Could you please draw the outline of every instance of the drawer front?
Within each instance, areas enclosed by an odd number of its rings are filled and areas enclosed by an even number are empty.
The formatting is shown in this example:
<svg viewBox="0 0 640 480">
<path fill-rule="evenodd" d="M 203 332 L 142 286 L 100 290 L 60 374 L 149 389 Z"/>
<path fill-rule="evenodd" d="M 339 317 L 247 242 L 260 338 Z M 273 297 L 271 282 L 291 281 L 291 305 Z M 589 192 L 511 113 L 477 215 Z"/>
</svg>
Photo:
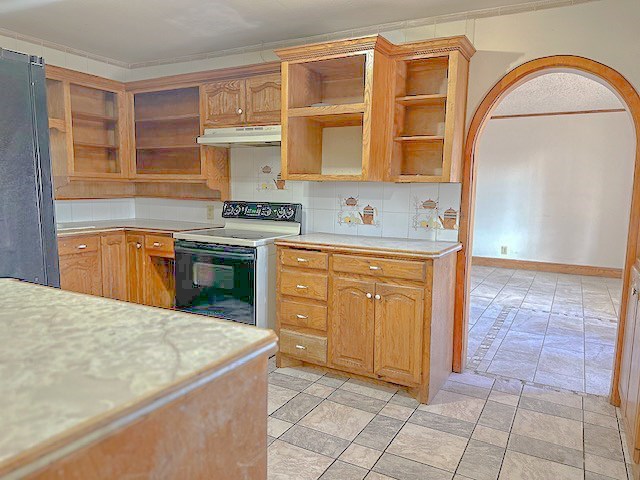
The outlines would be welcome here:
<svg viewBox="0 0 640 480">
<path fill-rule="evenodd" d="M 425 263 L 421 262 L 368 257 L 353 256 L 347 255 L 333 255 L 333 270 L 339 272 L 396 278 L 419 281 L 424 281 L 426 278 L 426 268 Z"/>
<path fill-rule="evenodd" d="M 88 252 L 93 252 L 98 251 L 100 243 L 100 236 L 96 235 L 89 236 L 63 237 L 58 240 L 58 244 L 59 256 Z"/>
<path fill-rule="evenodd" d="M 321 252 L 317 252 L 292 249 L 281 249 L 280 261 L 282 265 L 308 268 L 315 269 L 327 270 L 328 266 L 328 254 Z"/>
<path fill-rule="evenodd" d="M 325 337 L 300 333 L 284 329 L 280 329 L 279 346 L 280 352 L 297 358 L 301 360 L 326 365 L 327 349 L 327 338 Z"/>
<path fill-rule="evenodd" d="M 289 300 L 281 300 L 280 304 L 279 317 L 281 325 L 326 331 L 327 325 L 327 307 L 325 306 Z"/>
<path fill-rule="evenodd" d="M 327 300 L 327 275 L 295 271 L 280 271 L 280 293 L 284 295 L 288 295 L 325 301 Z"/>
<path fill-rule="evenodd" d="M 174 240 L 172 237 L 160 235 L 148 234 L 145 237 L 145 246 L 146 250 L 150 253 L 164 254 L 166 255 L 157 255 L 160 256 L 174 257 Z"/>
</svg>

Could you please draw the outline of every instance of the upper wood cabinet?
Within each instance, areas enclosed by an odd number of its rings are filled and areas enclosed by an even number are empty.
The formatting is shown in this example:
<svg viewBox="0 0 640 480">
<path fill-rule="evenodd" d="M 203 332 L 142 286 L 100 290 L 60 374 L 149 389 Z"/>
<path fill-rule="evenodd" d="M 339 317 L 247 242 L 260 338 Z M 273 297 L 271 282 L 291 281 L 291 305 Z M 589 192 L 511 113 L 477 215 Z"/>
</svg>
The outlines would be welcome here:
<svg viewBox="0 0 640 480">
<path fill-rule="evenodd" d="M 378 36 L 360 38 L 282 49 L 276 52 L 282 60 L 283 90 L 282 177 L 291 180 L 426 182 L 460 182 L 467 91 L 468 61 L 475 51 L 466 36 L 395 45 Z"/>
<path fill-rule="evenodd" d="M 280 97 L 281 83 L 279 74 L 271 74 L 239 79 L 225 80 L 204 84 L 201 93 L 203 100 L 204 125 L 209 128 L 250 125 L 280 124 Z"/>
<path fill-rule="evenodd" d="M 245 89 L 246 85 L 244 80 L 227 80 L 206 84 L 202 88 L 202 92 L 204 99 L 204 124 L 208 127 L 239 126 L 245 124 Z"/>
</svg>

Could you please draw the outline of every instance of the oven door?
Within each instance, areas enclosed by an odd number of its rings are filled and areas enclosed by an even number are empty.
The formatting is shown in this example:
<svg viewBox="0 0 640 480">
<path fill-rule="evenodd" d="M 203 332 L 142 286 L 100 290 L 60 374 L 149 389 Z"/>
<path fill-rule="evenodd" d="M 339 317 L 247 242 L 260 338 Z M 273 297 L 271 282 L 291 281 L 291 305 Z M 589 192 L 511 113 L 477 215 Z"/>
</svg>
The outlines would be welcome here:
<svg viewBox="0 0 640 480">
<path fill-rule="evenodd" d="M 254 248 L 241 247 L 183 241 L 176 241 L 175 248 L 176 307 L 180 310 L 223 318 L 252 325 L 256 325 L 255 298 L 255 280 L 256 252 Z"/>
</svg>

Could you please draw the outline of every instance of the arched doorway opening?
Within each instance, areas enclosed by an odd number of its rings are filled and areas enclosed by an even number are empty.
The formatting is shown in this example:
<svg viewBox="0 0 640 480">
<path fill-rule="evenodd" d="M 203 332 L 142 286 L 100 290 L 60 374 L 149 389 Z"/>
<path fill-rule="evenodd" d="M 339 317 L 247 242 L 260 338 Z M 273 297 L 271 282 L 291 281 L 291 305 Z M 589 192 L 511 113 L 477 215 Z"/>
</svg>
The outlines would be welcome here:
<svg viewBox="0 0 640 480">
<path fill-rule="evenodd" d="M 461 371 L 465 367 L 469 310 L 470 275 L 473 241 L 473 227 L 477 168 L 475 158 L 479 139 L 493 111 L 501 100 L 514 89 L 526 81 L 551 70 L 567 70 L 579 72 L 598 80 L 616 93 L 632 117 L 636 137 L 634 179 L 623 277 L 622 300 L 612 382 L 611 400 L 615 404 L 619 403 L 617 388 L 626 310 L 625 300 L 628 294 L 631 269 L 640 251 L 638 242 L 640 225 L 640 151 L 637 140 L 640 136 L 640 97 L 631 84 L 619 72 L 592 60 L 574 56 L 553 56 L 530 61 L 516 68 L 503 77 L 484 98 L 471 121 L 464 154 L 462 199 L 460 223 L 460 240 L 463 244 L 463 250 L 458 254 L 456 302 L 456 319 L 454 335 L 454 370 Z"/>
</svg>

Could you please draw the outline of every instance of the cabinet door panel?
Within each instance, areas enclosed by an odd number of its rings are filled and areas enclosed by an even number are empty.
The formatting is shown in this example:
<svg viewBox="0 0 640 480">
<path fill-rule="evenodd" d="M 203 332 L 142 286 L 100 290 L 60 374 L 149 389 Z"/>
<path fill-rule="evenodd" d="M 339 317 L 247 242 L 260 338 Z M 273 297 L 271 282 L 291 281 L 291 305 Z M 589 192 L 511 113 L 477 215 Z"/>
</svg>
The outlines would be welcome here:
<svg viewBox="0 0 640 480">
<path fill-rule="evenodd" d="M 386 380 L 402 384 L 414 384 L 419 382 L 420 378 L 422 354 L 422 341 L 424 298 L 424 292 L 421 288 L 377 283 L 375 294 L 375 373 Z"/>
<path fill-rule="evenodd" d="M 82 293 L 94 295 L 102 295 L 101 259 L 99 250 L 85 253 L 63 255 L 59 257 L 60 270 L 60 284 L 62 289 Z"/>
<path fill-rule="evenodd" d="M 127 279 L 128 299 L 132 302 L 143 304 L 145 300 L 145 259 L 146 255 L 144 246 L 145 240 L 144 235 L 138 234 L 127 234 L 126 240 L 127 262 Z"/>
<path fill-rule="evenodd" d="M 627 301 L 627 310 L 624 328 L 624 338 L 620 371 L 619 389 L 621 400 L 621 406 L 622 413 L 626 415 L 629 406 L 629 386 L 631 371 L 631 366 L 634 343 L 633 345 L 636 323 L 636 312 L 638 303 L 637 284 L 637 272 L 635 268 L 632 269 L 632 283 Z"/>
<path fill-rule="evenodd" d="M 281 82 L 279 74 L 272 74 L 253 77 L 246 80 L 246 123 L 253 125 L 280 124 L 281 120 Z"/>
<path fill-rule="evenodd" d="M 329 347 L 329 363 L 331 367 L 356 373 L 373 374 L 373 341 L 374 303 L 372 298 L 375 287 L 374 282 L 349 279 L 336 275 L 333 280 L 330 310 L 330 328 L 328 337 Z M 371 298 L 366 297 L 368 293 Z"/>
<path fill-rule="evenodd" d="M 245 121 L 245 80 L 228 80 L 207 84 L 203 86 L 204 101 L 204 122 L 206 127 L 218 127 L 243 125 Z"/>
<path fill-rule="evenodd" d="M 145 261 L 145 303 L 149 305 L 165 308 L 173 308 L 175 301 L 174 259 L 152 255 L 147 254 Z"/>
<path fill-rule="evenodd" d="M 127 301 L 127 296 L 126 259 L 125 236 L 122 232 L 101 236 L 102 277 L 103 295 L 104 297 Z"/>
</svg>

